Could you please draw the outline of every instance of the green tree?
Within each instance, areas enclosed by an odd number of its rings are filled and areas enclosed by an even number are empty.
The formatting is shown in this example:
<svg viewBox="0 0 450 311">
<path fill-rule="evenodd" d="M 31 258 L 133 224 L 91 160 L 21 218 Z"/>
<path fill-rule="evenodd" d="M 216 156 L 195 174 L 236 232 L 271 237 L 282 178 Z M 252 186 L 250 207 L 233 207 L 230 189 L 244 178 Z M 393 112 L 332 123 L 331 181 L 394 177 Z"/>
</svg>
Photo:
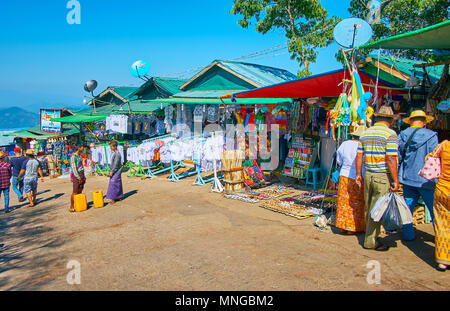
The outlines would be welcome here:
<svg viewBox="0 0 450 311">
<path fill-rule="evenodd" d="M 384 38 L 412 31 L 426 27 L 448 20 L 448 14 L 449 0 L 383 0 L 381 10 L 380 21 L 372 25 L 374 32 L 374 40 L 378 40 Z M 388 51 L 388 53 L 393 53 L 398 56 L 425 61 L 430 61 L 434 58 L 433 52 L 424 50 L 400 50 L 396 51 Z M 365 19 L 371 12 L 369 7 L 370 1 L 366 0 L 351 0 L 349 11 L 353 16 Z"/>
<path fill-rule="evenodd" d="M 301 66 L 297 76 L 304 77 L 311 75 L 309 68 L 310 64 L 316 61 L 318 53 L 318 48 L 322 48 L 330 45 L 333 41 L 333 32 L 334 26 L 341 20 L 337 17 L 329 17 L 325 8 L 321 5 L 319 0 L 279 0 L 275 1 L 265 0 L 234 0 L 234 4 L 230 14 L 239 15 L 243 17 L 237 22 L 241 27 L 246 28 L 253 22 L 256 22 L 256 31 L 260 33 L 265 34 L 271 30 L 278 29 L 283 30 L 288 40 L 288 49 L 292 59 L 297 60 Z"/>
</svg>

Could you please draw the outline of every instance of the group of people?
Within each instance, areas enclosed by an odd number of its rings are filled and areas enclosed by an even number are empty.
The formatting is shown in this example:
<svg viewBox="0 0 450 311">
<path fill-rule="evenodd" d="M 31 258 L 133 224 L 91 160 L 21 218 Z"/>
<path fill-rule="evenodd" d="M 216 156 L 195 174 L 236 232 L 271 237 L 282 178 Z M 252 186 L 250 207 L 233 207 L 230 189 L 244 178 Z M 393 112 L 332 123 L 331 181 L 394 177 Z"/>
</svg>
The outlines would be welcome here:
<svg viewBox="0 0 450 311">
<path fill-rule="evenodd" d="M 33 151 L 31 150 L 26 151 L 24 156 L 20 148 L 15 148 L 14 150 L 15 156 L 10 159 L 8 157 L 4 152 L 0 151 L 0 194 L 4 196 L 4 213 L 9 213 L 11 210 L 9 205 L 11 185 L 18 198 L 19 203 L 25 201 L 24 192 L 29 202 L 29 206 L 32 207 L 36 204 L 37 191 L 39 175 L 43 183 L 44 179 L 41 163 L 37 160 Z"/>
<path fill-rule="evenodd" d="M 412 214 L 420 198 L 424 201 L 433 221 L 435 233 L 435 255 L 437 263 L 437 271 L 447 271 L 450 265 L 450 141 L 445 141 L 439 144 L 437 133 L 426 128 L 427 123 L 433 121 L 433 117 L 427 116 L 425 112 L 420 110 L 413 111 L 409 117 L 402 120 L 411 126 L 398 135 L 391 127 L 397 119 L 390 107 L 384 106 L 375 115 L 375 124 L 366 130 L 362 127 L 358 127 L 351 135 L 351 139 L 343 143 L 337 151 L 337 163 L 340 168 L 340 176 L 338 188 L 338 204 L 336 218 L 336 225 L 346 235 L 365 231 L 364 248 L 379 251 L 386 251 L 390 248 L 379 239 L 381 222 L 375 222 L 371 217 L 371 212 L 377 202 L 381 197 L 390 192 L 398 192 L 401 183 L 403 186 L 403 196 Z M 441 173 L 439 180 L 429 180 L 422 177 L 419 173 L 423 167 L 428 157 L 439 158 L 441 163 Z M 404 243 L 408 243 L 415 240 L 415 232 L 412 224 L 407 224 L 402 227 Z"/>
<path fill-rule="evenodd" d="M 8 155 L 0 150 L 0 196 L 4 195 L 4 212 L 8 213 L 12 210 L 10 207 L 10 187 L 16 193 L 19 202 L 24 202 L 27 198 L 29 202 L 29 207 L 35 206 L 36 200 L 39 176 L 44 183 L 44 177 L 41 163 L 36 157 L 32 150 L 27 150 L 24 157 L 21 148 L 14 148 L 15 156 L 8 159 Z M 122 163 L 121 154 L 117 151 L 118 141 L 111 141 L 110 146 L 113 153 L 111 159 L 109 176 L 110 180 L 106 198 L 110 200 L 109 204 L 121 200 L 123 196 L 123 191 L 121 175 L 122 171 Z M 78 145 L 70 160 L 70 174 L 73 187 L 70 206 L 70 212 L 74 212 L 74 196 L 83 192 L 86 180 L 82 158 L 85 149 L 83 145 Z"/>
<path fill-rule="evenodd" d="M 109 143 L 112 153 L 110 167 L 110 172 L 108 175 L 110 179 L 106 197 L 111 205 L 118 201 L 122 200 L 123 194 L 123 188 L 121 175 L 122 173 L 122 157 L 118 149 L 118 141 L 112 141 Z M 76 150 L 70 160 L 71 176 L 71 181 L 73 185 L 73 189 L 71 197 L 70 212 L 75 212 L 75 196 L 83 192 L 86 182 L 86 178 L 83 165 L 82 156 L 85 151 L 85 147 L 81 144 L 76 146 Z"/>
</svg>

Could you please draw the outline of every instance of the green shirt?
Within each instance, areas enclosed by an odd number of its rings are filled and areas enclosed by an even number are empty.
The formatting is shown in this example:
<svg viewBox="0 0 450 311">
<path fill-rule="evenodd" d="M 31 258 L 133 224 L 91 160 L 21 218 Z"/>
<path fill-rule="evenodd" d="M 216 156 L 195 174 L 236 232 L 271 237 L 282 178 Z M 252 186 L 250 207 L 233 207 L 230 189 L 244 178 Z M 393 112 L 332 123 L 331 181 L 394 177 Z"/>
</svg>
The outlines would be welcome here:
<svg viewBox="0 0 450 311">
<path fill-rule="evenodd" d="M 76 178 L 80 178 L 79 172 L 83 172 L 84 170 L 81 157 L 74 153 L 72 157 L 70 162 L 71 164 L 71 169 L 73 174 Z"/>
</svg>

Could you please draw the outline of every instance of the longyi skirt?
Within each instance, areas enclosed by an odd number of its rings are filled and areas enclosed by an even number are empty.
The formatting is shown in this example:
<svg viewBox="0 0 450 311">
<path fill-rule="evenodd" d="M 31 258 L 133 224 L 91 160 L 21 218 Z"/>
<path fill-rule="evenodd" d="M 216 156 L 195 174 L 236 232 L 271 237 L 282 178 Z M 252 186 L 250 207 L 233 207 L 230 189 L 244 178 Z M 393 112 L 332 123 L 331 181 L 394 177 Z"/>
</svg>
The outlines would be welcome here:
<svg viewBox="0 0 450 311">
<path fill-rule="evenodd" d="M 363 232 L 365 229 L 365 212 L 364 189 L 358 187 L 355 180 L 347 177 L 341 176 L 339 181 L 338 192 L 338 197 L 336 219 L 336 227 L 351 232 Z"/>
<path fill-rule="evenodd" d="M 119 171 L 112 176 L 109 183 L 108 190 L 106 195 L 106 199 L 113 200 L 118 200 L 122 199 L 123 195 L 123 188 L 122 184 L 121 171 Z"/>
<path fill-rule="evenodd" d="M 438 187 L 437 187 L 435 192 L 434 207 L 434 212 L 435 220 L 434 224 L 435 230 L 435 251 L 436 261 L 441 264 L 450 265 L 450 198 L 450 193 L 447 193 Z"/>
</svg>

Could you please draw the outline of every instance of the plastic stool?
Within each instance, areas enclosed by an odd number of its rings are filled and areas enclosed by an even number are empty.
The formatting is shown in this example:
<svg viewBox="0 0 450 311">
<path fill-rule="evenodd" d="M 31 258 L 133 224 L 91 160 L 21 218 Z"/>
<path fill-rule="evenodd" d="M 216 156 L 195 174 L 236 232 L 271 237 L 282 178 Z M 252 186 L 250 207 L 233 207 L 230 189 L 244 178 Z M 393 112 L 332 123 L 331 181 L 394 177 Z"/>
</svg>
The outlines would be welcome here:
<svg viewBox="0 0 450 311">
<path fill-rule="evenodd" d="M 312 185 L 314 190 L 317 190 L 320 183 L 321 185 L 322 183 L 322 174 L 321 169 L 316 167 L 316 168 L 309 168 L 306 174 L 306 186 L 311 185 Z M 312 181 L 310 181 L 310 174 L 312 177 Z M 320 177 L 320 178 L 317 177 L 318 173 Z"/>
</svg>

